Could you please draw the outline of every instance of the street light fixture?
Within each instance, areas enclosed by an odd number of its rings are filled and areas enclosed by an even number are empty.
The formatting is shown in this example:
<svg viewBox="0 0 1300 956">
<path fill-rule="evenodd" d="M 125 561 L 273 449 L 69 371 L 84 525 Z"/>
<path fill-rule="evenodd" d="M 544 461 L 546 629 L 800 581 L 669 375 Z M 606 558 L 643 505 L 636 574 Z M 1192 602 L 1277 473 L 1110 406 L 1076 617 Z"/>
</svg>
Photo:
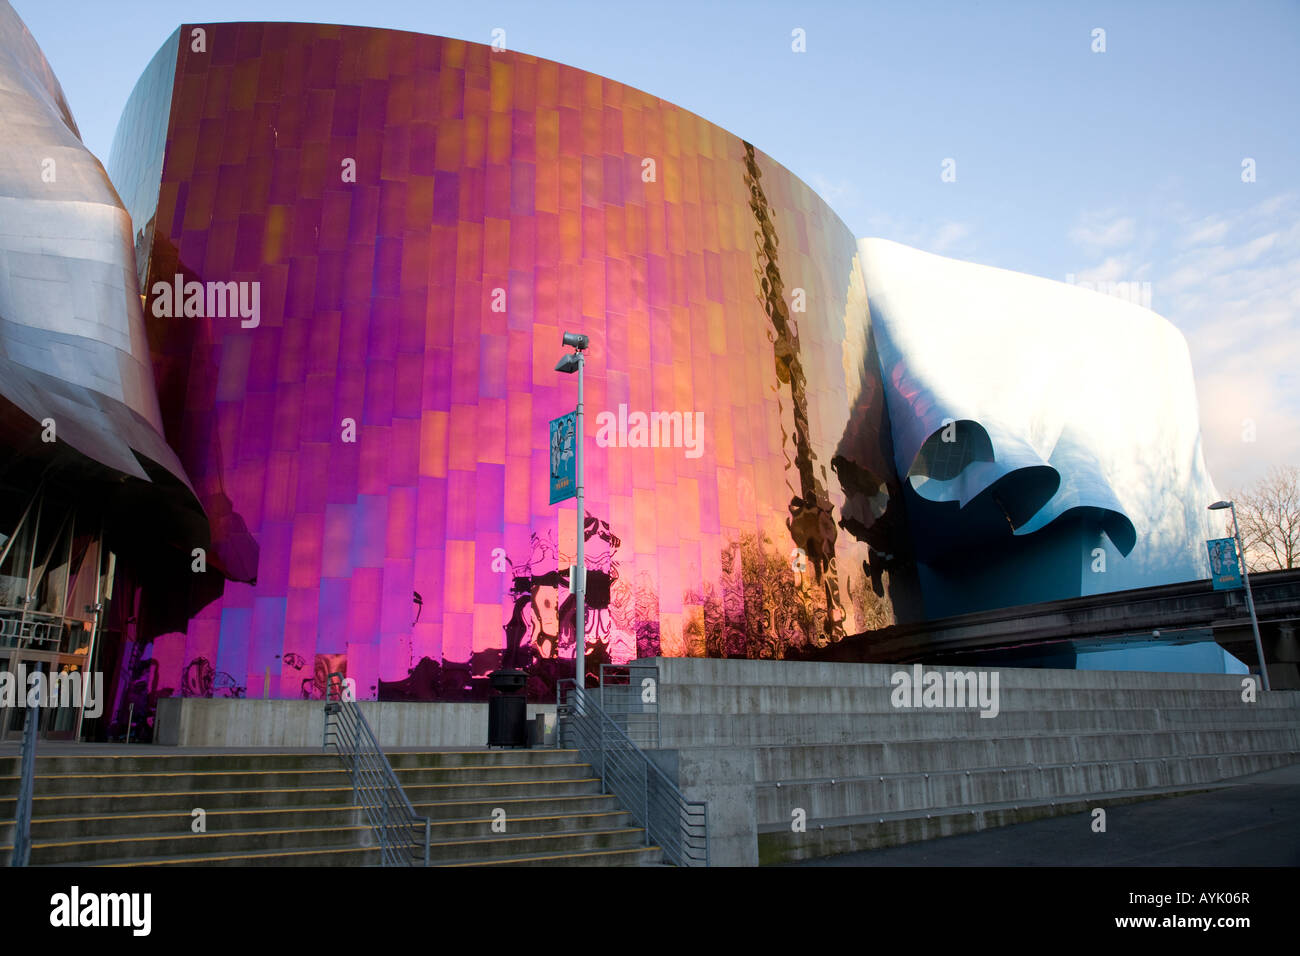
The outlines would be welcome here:
<svg viewBox="0 0 1300 956">
<path fill-rule="evenodd" d="M 585 597 L 586 585 L 584 545 L 585 537 L 583 450 L 584 425 L 583 370 L 585 363 L 584 351 L 589 347 L 588 335 L 565 332 L 561 344 L 576 351 L 564 354 L 555 367 L 556 371 L 567 374 L 578 373 L 578 395 L 576 411 L 575 458 L 575 471 L 577 526 L 576 562 L 571 575 L 570 588 L 574 593 L 576 606 L 575 623 L 576 682 L 578 688 L 585 689 Z"/>
<path fill-rule="evenodd" d="M 1245 586 L 1247 600 L 1262 679 L 1263 689 L 1267 691 L 1271 689 L 1256 614 L 1243 547 L 1233 501 L 1221 500 L 1209 506 L 1207 510 L 1217 510 L 1230 509 L 1232 516 L 1234 536 L 1237 544 L 1240 566 Z"/>
</svg>

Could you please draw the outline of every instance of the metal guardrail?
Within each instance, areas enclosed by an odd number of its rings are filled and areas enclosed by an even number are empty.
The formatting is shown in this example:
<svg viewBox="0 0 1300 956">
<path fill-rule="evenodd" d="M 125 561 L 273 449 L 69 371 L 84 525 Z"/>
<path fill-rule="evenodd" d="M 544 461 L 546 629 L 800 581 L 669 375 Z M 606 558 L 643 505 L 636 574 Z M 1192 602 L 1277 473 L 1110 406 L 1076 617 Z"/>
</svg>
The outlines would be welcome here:
<svg viewBox="0 0 1300 956">
<path fill-rule="evenodd" d="M 645 830 L 647 845 L 657 844 L 671 863 L 680 866 L 708 866 L 707 803 L 686 800 L 675 784 L 648 757 L 598 702 L 597 695 L 577 687 L 575 680 L 567 679 L 557 683 L 557 712 L 560 746 L 577 749 L 584 760 L 596 769 L 601 779 L 603 792 L 611 792 L 619 799 L 622 806 Z"/>
<path fill-rule="evenodd" d="M 39 717 L 39 700 L 27 707 L 26 711 L 21 756 L 20 782 L 16 810 L 16 819 L 10 865 L 14 867 L 24 867 L 29 864 L 31 845 L 31 836 L 30 832 L 34 791 L 34 764 L 38 733 Z"/>
<path fill-rule="evenodd" d="M 658 665 L 633 661 L 623 665 L 601 664 L 599 702 L 601 707 L 639 748 L 656 750 L 660 744 L 660 733 L 658 699 Z"/>
<path fill-rule="evenodd" d="M 328 674 L 325 691 L 325 718 L 322 750 L 328 749 L 330 743 L 348 767 L 354 791 L 354 803 L 362 808 L 379 842 L 381 866 L 428 866 L 430 855 L 430 819 L 416 814 L 357 702 L 346 697 L 343 674 L 336 672 Z"/>
</svg>

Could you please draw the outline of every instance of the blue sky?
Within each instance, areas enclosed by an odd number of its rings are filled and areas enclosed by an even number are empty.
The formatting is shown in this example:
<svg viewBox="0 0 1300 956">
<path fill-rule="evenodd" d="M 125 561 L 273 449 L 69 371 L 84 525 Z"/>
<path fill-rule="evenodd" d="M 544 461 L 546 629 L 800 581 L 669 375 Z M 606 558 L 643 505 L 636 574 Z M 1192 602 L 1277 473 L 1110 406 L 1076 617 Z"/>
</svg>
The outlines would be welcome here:
<svg viewBox="0 0 1300 956">
<path fill-rule="evenodd" d="M 166 0 L 11 0 L 52 62 L 90 149 L 105 160 L 117 118 L 138 74 L 178 23 L 270 19 L 391 27 L 491 43 L 493 29 L 506 30 L 506 45 L 614 78 L 679 104 L 751 141 L 817 189 L 859 236 L 882 236 L 945 255 L 1062 280 L 1150 283 L 1151 307 L 1174 322 L 1188 338 L 1197 379 L 1207 463 L 1223 493 L 1258 478 L 1272 464 L 1300 464 L 1300 5 L 1289 2 L 947 2 L 829 3 L 613 2 L 441 3 L 424 0 Z M 955 160 L 956 181 L 941 181 L 943 160 Z M 806 52 L 792 51 L 793 30 L 805 31 Z M 1254 159 L 1255 182 L 1242 182 L 1244 159 Z M 1096 29 L 1104 30 L 1105 51 L 1094 52 Z"/>
</svg>

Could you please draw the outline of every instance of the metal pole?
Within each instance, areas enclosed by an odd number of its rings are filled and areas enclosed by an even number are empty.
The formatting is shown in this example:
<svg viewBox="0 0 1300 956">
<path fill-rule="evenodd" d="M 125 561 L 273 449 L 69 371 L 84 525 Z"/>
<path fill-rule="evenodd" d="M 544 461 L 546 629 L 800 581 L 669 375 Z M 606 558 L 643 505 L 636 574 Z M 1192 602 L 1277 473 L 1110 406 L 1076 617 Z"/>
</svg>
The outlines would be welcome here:
<svg viewBox="0 0 1300 956">
<path fill-rule="evenodd" d="M 11 866 L 20 867 L 28 865 L 31 847 L 30 830 L 34 784 L 34 760 L 38 737 L 39 699 L 29 700 L 25 720 L 21 761 L 21 777 L 16 812 L 14 844 L 11 856 Z"/>
<path fill-rule="evenodd" d="M 1234 526 L 1234 535 L 1237 541 L 1241 567 L 1246 592 L 1247 600 L 1264 690 L 1271 690 L 1262 644 L 1247 567 L 1246 556 L 1235 511 L 1235 502 L 1230 502 Z"/>
<path fill-rule="evenodd" d="M 575 452 L 577 527 L 576 567 L 574 573 L 577 579 L 575 592 L 576 600 L 576 677 L 578 687 L 585 689 L 585 593 L 586 587 L 585 562 L 584 458 L 583 454 L 584 436 L 584 376 L 585 358 L 583 350 L 578 350 L 578 397 L 576 419 L 576 448 Z"/>
<path fill-rule="evenodd" d="M 648 759 L 642 761 L 643 777 L 643 823 L 645 834 L 645 845 L 650 846 L 650 822 L 649 799 L 649 772 Z"/>
<path fill-rule="evenodd" d="M 30 612 L 31 602 L 34 597 L 31 590 L 31 579 L 34 572 L 34 561 L 37 548 L 39 544 L 39 536 L 40 525 L 43 508 L 43 497 L 37 499 L 37 510 L 30 541 L 31 547 L 29 556 L 28 569 L 23 585 L 23 612 L 19 630 L 19 638 L 18 647 L 22 647 L 22 640 L 25 633 L 28 616 Z M 36 631 L 34 624 L 32 633 L 34 637 Z"/>
<path fill-rule="evenodd" d="M 354 742 L 352 758 L 352 775 L 354 791 L 354 805 L 360 805 L 360 792 L 358 782 L 360 771 L 359 763 L 361 736 L 360 720 L 354 720 Z M 359 712 L 359 705 L 353 704 Z"/>
<path fill-rule="evenodd" d="M 86 689 L 93 685 L 93 677 L 94 657 L 102 608 L 101 601 L 102 568 L 103 562 L 103 523 L 101 519 L 98 539 L 96 545 L 97 552 L 96 556 L 93 622 L 88 650 L 83 669 L 83 685 L 81 699 L 81 705 L 78 709 L 73 739 L 80 742 L 85 705 Z M 71 561 L 69 557 L 67 576 L 71 577 Z M 68 611 L 65 605 L 65 618 Z"/>
</svg>

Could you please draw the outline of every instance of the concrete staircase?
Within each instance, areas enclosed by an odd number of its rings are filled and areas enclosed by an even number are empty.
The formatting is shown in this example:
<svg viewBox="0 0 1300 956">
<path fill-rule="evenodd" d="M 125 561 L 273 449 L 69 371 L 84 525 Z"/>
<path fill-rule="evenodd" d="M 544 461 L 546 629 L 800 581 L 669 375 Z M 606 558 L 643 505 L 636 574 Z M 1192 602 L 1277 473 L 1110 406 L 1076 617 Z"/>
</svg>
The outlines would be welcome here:
<svg viewBox="0 0 1300 956">
<path fill-rule="evenodd" d="M 319 752 L 176 752 L 154 747 L 61 749 L 60 744 L 43 744 L 38 756 L 33 815 L 31 865 L 130 866 L 148 865 L 301 866 L 378 865 L 374 834 L 353 802 L 350 780 L 338 756 Z M 602 795 L 599 780 L 573 751 L 534 750 L 526 751 L 398 752 L 389 755 L 397 776 L 418 814 L 431 817 L 431 864 L 452 866 L 535 865 L 625 866 L 660 863 L 663 856 L 610 795 Z M 0 756 L 0 863 L 8 864 L 13 840 L 19 767 L 18 756 Z M 206 811 L 206 833 L 192 832 L 195 808 Z"/>
<path fill-rule="evenodd" d="M 1300 761 L 1300 691 L 1276 691 L 1244 703 L 1239 676 L 999 669 L 999 714 L 985 719 L 974 709 L 894 709 L 890 676 L 904 668 L 882 665 L 672 659 L 659 661 L 660 747 L 673 752 L 681 786 L 689 798 L 710 800 L 716 862 L 775 863 L 892 845 L 1131 801 L 1208 789 L 1230 778 Z M 805 831 L 792 827 L 802 810 Z"/>
</svg>

